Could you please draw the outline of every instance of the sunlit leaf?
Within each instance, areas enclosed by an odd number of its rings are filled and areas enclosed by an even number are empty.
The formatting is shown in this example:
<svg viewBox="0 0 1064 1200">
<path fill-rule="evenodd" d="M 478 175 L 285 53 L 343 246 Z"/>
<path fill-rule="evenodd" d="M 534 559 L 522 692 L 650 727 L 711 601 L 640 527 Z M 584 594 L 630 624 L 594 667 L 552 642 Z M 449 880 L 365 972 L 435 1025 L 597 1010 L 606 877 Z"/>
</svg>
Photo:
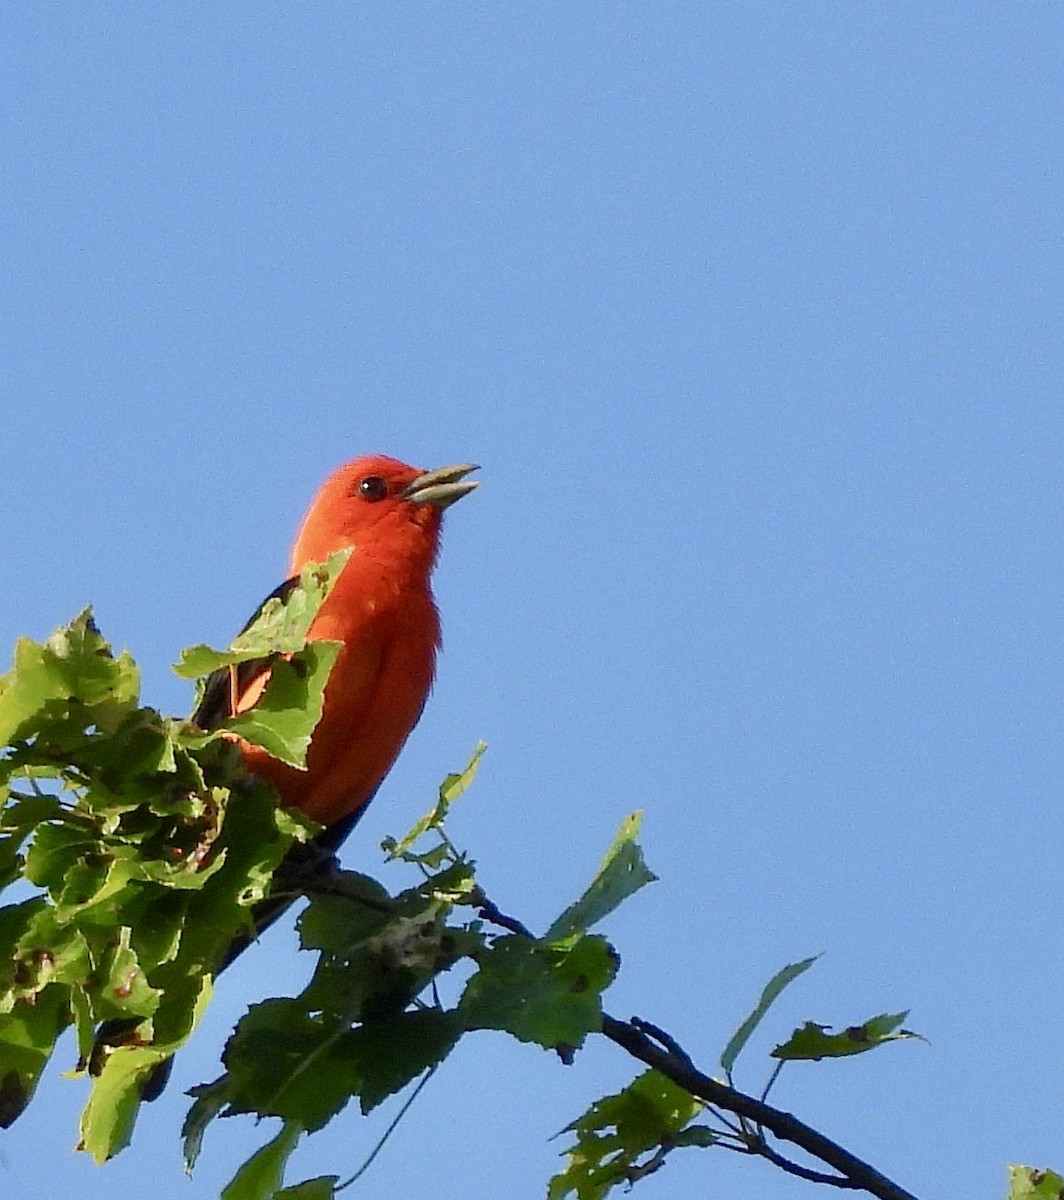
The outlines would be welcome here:
<svg viewBox="0 0 1064 1200">
<path fill-rule="evenodd" d="M 218 651 L 201 644 L 184 651 L 174 670 L 180 677 L 194 679 L 226 667 L 262 658 L 295 653 L 304 647 L 308 630 L 321 605 L 330 593 L 352 553 L 350 547 L 333 553 L 323 564 L 310 564 L 302 571 L 297 584 L 283 599 L 275 597 L 268 600 L 227 651 Z"/>
<path fill-rule="evenodd" d="M 313 732 L 323 712 L 324 688 L 343 643 L 333 641 L 318 641 L 308 645 L 289 660 L 278 660 L 271 667 L 269 681 L 262 695 L 251 709 L 225 722 L 225 728 L 264 749 L 274 757 L 295 767 L 303 768 Z"/>
<path fill-rule="evenodd" d="M 156 1068 L 166 1061 L 170 1054 L 152 1046 L 129 1045 L 114 1051 L 107 1059 L 99 1076 L 94 1079 L 91 1096 L 82 1114 L 78 1148 L 91 1154 L 97 1163 L 102 1163 L 116 1154 L 129 1143 L 141 1098 L 141 1090 Z"/>
<path fill-rule="evenodd" d="M 709 1128 L 689 1124 L 703 1110 L 703 1104 L 659 1072 L 648 1071 L 619 1093 L 598 1100 L 563 1132 L 576 1133 L 575 1143 L 566 1151 L 568 1166 L 550 1181 L 547 1200 L 562 1200 L 573 1193 L 581 1200 L 599 1200 L 615 1186 L 627 1186 L 662 1166 L 667 1151 L 676 1145 L 710 1146 L 718 1139 Z"/>
<path fill-rule="evenodd" d="M 270 1200 L 282 1185 L 284 1172 L 287 1162 L 297 1145 L 303 1131 L 297 1122 L 286 1121 L 278 1135 L 242 1165 L 233 1179 L 222 1191 L 220 1200 Z"/>
<path fill-rule="evenodd" d="M 884 1014 L 847 1028 L 835 1034 L 829 1032 L 830 1027 L 808 1022 L 794 1032 L 786 1043 L 776 1047 L 772 1052 L 773 1057 L 783 1060 L 818 1060 L 828 1057 L 844 1057 L 866 1052 L 888 1042 L 899 1040 L 923 1040 L 918 1034 L 898 1028 L 908 1015 L 908 1011 L 896 1014 Z"/>
<path fill-rule="evenodd" d="M 468 788 L 474 780 L 481 760 L 487 748 L 487 744 L 479 741 L 468 763 L 460 773 L 448 774 L 440 785 L 437 802 L 432 809 L 416 822 L 412 828 L 400 839 L 388 838 L 381 845 L 391 859 L 405 857 L 417 841 L 427 832 L 441 827 L 451 806 Z"/>
<path fill-rule="evenodd" d="M 1060 1200 L 1064 1195 L 1064 1177 L 1048 1169 L 1039 1169 L 1017 1165 L 1010 1165 L 1008 1169 L 1009 1173 L 1009 1189 L 1008 1200 Z"/>
<path fill-rule="evenodd" d="M 601 1029 L 601 992 L 613 980 L 617 962 L 606 940 L 595 935 L 582 935 L 565 943 L 551 945 L 519 936 L 497 938 L 492 948 L 478 956 L 479 971 L 469 980 L 458 1007 L 467 1028 L 504 1030 L 521 1040 L 558 1050 L 565 1058 L 582 1045 L 587 1033 Z"/>
<path fill-rule="evenodd" d="M 642 812 L 636 812 L 626 818 L 598 870 L 594 879 L 582 897 L 562 913 L 544 936 L 547 941 L 557 941 L 576 933 L 585 931 L 601 920 L 632 894 L 657 878 L 646 866 L 641 849 L 636 840 L 642 820 Z"/>
</svg>

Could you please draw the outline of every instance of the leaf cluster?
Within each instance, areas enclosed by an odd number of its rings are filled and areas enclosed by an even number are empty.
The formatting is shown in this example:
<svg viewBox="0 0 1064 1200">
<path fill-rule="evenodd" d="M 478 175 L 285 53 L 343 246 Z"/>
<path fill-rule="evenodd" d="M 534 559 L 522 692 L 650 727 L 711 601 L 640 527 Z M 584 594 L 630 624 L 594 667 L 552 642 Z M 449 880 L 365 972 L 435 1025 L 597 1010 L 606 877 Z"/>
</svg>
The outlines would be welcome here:
<svg viewBox="0 0 1064 1200">
<path fill-rule="evenodd" d="M 421 880 L 393 897 L 365 874 L 336 870 L 310 886 L 310 902 L 298 921 L 301 947 L 319 955 L 312 976 L 300 995 L 255 1003 L 238 1024 L 224 1051 L 225 1074 L 195 1091 L 196 1101 L 185 1125 L 186 1160 L 191 1167 L 199 1153 L 207 1127 L 215 1117 L 249 1113 L 282 1118 L 282 1131 L 249 1162 L 231 1185 L 240 1200 L 278 1195 L 282 1169 L 303 1133 L 318 1130 L 354 1099 L 365 1114 L 419 1077 L 435 1071 L 463 1034 L 496 1029 L 551 1051 L 569 1063 L 590 1034 L 602 1028 L 601 994 L 615 976 L 618 959 L 604 938 L 588 931 L 639 885 L 651 880 L 634 839 L 639 819 L 628 819 L 585 895 L 563 913 L 543 938 L 495 925 L 484 916 L 499 917 L 476 883 L 475 864 L 453 846 L 442 827 L 447 811 L 472 780 L 484 748 L 481 744 L 465 769 L 444 779 L 436 804 L 402 839 L 388 838 L 383 847 L 390 857 L 416 869 Z M 464 980 L 448 990 L 441 976 L 464 963 Z M 323 1190 L 331 1176 L 299 1185 Z"/>
<path fill-rule="evenodd" d="M 235 740 L 239 718 L 209 732 L 140 704 L 138 671 L 129 653 L 113 654 L 87 610 L 41 644 L 23 637 L 16 645 L 13 668 L 0 682 L 0 882 L 14 898 L 0 908 L 0 1125 L 8 1126 L 27 1106 L 59 1036 L 71 1025 L 76 1030 L 79 1072 L 90 1072 L 93 1087 L 82 1119 L 81 1146 L 102 1161 L 127 1143 L 142 1091 L 192 1032 L 210 998 L 213 977 L 235 937 L 249 927 L 251 909 L 268 894 L 273 873 L 293 843 L 312 832 L 309 822 L 277 806 L 271 790 L 246 776 Z M 343 566 L 339 557 L 299 581 L 288 603 L 265 610 L 234 650 L 196 652 L 196 670 L 228 670 L 253 656 L 266 656 L 266 668 L 283 665 L 301 680 L 299 700 L 268 733 L 287 761 L 300 762 L 321 708 L 323 644 L 305 645 L 306 627 Z"/>
<path fill-rule="evenodd" d="M 619 1024 L 603 1012 L 602 995 L 618 971 L 619 957 L 595 926 L 653 878 L 638 843 L 641 814 L 627 817 L 584 894 L 565 907 L 540 938 L 495 906 L 476 881 L 476 863 L 453 844 L 445 828 L 450 809 L 472 783 L 485 748 L 481 743 L 464 769 L 445 778 L 432 808 L 403 837 L 386 839 L 381 848 L 414 882 L 394 894 L 369 876 L 342 870 L 314 849 L 316 826 L 278 805 L 270 788 L 245 774 L 238 737 L 299 768 L 305 759 L 337 646 L 305 639 L 311 622 L 347 559 L 344 553 L 288 582 L 226 651 L 197 645 L 175 668 L 215 700 L 251 677 L 262 681 L 255 706 L 206 730 L 140 704 L 138 671 L 128 653 L 114 654 L 86 611 L 42 644 L 20 639 L 13 668 L 0 682 L 0 879 L 9 902 L 0 907 L 0 1125 L 9 1125 L 27 1105 L 61 1034 L 74 1029 L 79 1072 L 92 1082 L 79 1145 L 101 1162 L 128 1144 L 139 1105 L 196 1027 L 234 942 L 254 935 L 256 906 L 309 897 L 298 923 L 301 948 L 316 959 L 300 993 L 253 1002 L 224 1046 L 221 1076 L 196 1088 L 183 1133 L 190 1170 L 216 1117 L 279 1118 L 281 1130 L 236 1173 L 222 1200 L 328 1200 L 346 1185 L 330 1174 L 285 1187 L 285 1165 L 300 1142 L 355 1101 L 363 1114 L 438 1068 L 463 1035 L 499 1030 L 571 1063 L 589 1035 Z M 755 1154 L 814 1179 L 770 1148 L 763 1128 L 689 1082 L 691 1061 L 666 1033 L 634 1018 L 629 1027 L 667 1051 L 668 1066 L 643 1072 L 618 1093 L 599 1099 L 567 1127 L 566 1165 L 549 1184 L 549 1200 L 597 1200 L 660 1169 L 676 1148 L 720 1146 Z M 787 1062 L 855 1055 L 911 1035 L 901 1014 L 878 1016 L 839 1031 L 809 1020 L 771 1051 L 776 1062 L 759 1107 Z M 735 1063 L 783 990 L 812 965 L 809 958 L 778 971 L 723 1049 L 715 1097 L 731 1093 Z M 1046 1172 L 1014 1178 L 1015 1195 L 1050 1195 Z"/>
</svg>

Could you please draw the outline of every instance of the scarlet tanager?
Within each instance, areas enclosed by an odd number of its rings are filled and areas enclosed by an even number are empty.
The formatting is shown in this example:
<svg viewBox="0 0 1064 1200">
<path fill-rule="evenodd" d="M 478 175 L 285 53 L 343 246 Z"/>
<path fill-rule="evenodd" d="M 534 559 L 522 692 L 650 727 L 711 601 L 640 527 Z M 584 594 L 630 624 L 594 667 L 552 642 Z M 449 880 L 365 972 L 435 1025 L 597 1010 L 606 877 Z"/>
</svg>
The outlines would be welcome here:
<svg viewBox="0 0 1064 1200">
<path fill-rule="evenodd" d="M 441 626 L 429 579 L 438 555 L 442 511 L 479 485 L 464 478 L 477 468 L 467 463 L 424 472 L 385 456 L 361 457 L 339 468 L 324 482 L 305 517 L 291 553 L 289 579 L 271 594 L 283 598 L 295 585 L 303 568 L 349 546 L 354 551 L 309 629 L 308 640 L 335 640 L 342 644 L 325 689 L 323 714 L 313 733 L 305 771 L 282 763 L 260 748 L 243 742 L 241 747 L 248 770 L 272 783 L 282 801 L 329 828 L 342 823 L 347 831 L 372 798 L 418 720 L 433 682 Z M 192 720 L 208 730 L 233 714 L 234 687 L 227 670 L 212 676 Z M 236 713 L 253 707 L 269 679 L 268 664 L 243 664 L 235 688 Z"/>
<path fill-rule="evenodd" d="M 309 865 L 325 861 L 349 833 L 392 766 L 420 716 L 433 681 L 441 624 L 429 581 L 438 555 L 443 510 L 479 486 L 465 477 L 478 468 L 463 463 L 426 472 L 385 456 L 366 456 L 343 465 L 325 480 L 306 514 L 292 550 L 288 579 L 270 595 L 284 598 L 295 585 L 303 568 L 349 546 L 354 550 L 309 628 L 308 640 L 333 640 L 343 643 L 324 690 L 323 713 L 312 735 L 305 771 L 284 764 L 255 745 L 239 742 L 248 770 L 273 784 L 283 805 L 295 807 L 327 828 L 315 841 Z M 227 669 L 210 677 L 192 720 L 205 729 L 216 728 L 224 719 L 253 707 L 269 680 L 268 662 L 242 663 L 235 680 Z M 122 1043 L 138 1023 L 134 1020 L 106 1021 L 98 1032 L 91 1070 L 101 1070 L 108 1048 Z M 255 930 L 260 933 L 293 902 L 292 888 L 282 887 L 278 896 L 264 900 L 254 911 Z M 307 868 L 306 855 L 298 846 L 277 871 L 286 884 Z M 169 1063 L 158 1067 L 141 1091 L 144 1099 L 153 1099 L 163 1089 Z M 254 939 L 249 935 L 236 939 L 219 970 L 226 968 Z"/>
</svg>

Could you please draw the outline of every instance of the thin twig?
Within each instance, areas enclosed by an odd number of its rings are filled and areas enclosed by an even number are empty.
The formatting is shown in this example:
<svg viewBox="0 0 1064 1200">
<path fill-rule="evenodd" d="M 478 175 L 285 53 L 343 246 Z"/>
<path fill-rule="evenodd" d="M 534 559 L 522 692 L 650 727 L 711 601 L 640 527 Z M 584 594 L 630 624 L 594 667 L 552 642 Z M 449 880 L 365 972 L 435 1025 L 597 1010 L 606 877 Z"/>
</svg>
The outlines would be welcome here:
<svg viewBox="0 0 1064 1200">
<path fill-rule="evenodd" d="M 335 1187 L 334 1194 L 345 1189 L 355 1182 L 365 1173 L 382 1150 L 400 1122 L 437 1069 L 438 1064 L 428 1070 L 418 1083 L 411 1095 L 403 1105 L 399 1112 L 386 1129 L 369 1155 L 358 1170 L 347 1180 Z"/>
<path fill-rule="evenodd" d="M 780 1059 L 777 1063 L 770 1076 L 760 1096 L 761 1101 L 766 1101 L 768 1095 L 778 1078 L 785 1064 L 785 1060 Z"/>
<path fill-rule="evenodd" d="M 753 1143 L 748 1143 L 743 1152 L 763 1157 L 785 1172 L 815 1183 L 830 1185 L 838 1188 L 856 1190 L 862 1188 L 862 1184 L 842 1176 L 826 1174 L 803 1166 L 774 1151 L 762 1138 Z"/>
</svg>

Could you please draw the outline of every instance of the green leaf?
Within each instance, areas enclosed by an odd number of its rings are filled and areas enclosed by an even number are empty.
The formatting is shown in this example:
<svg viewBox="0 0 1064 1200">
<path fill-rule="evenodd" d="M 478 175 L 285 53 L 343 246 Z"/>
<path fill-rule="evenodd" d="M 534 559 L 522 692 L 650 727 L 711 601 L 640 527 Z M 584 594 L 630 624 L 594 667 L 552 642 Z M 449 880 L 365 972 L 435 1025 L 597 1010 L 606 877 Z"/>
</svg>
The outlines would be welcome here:
<svg viewBox="0 0 1064 1200">
<path fill-rule="evenodd" d="M 421 1009 L 367 1023 L 353 1032 L 350 1045 L 361 1076 L 359 1091 L 362 1113 L 367 1114 L 387 1097 L 400 1090 L 422 1073 L 437 1066 L 450 1052 L 463 1030 L 455 1013 L 436 1009 Z"/>
<path fill-rule="evenodd" d="M 0 1128 L 8 1128 L 29 1103 L 43 1070 L 51 1055 L 56 1041 L 71 1020 L 67 990 L 59 986 L 51 986 L 32 997 L 32 1002 L 24 1001 L 16 1005 L 11 1013 L 0 1015 Z"/>
<path fill-rule="evenodd" d="M 238 1024 L 225 1049 L 223 1060 L 229 1073 L 229 1102 L 233 1112 L 253 1112 L 263 1116 L 278 1116 L 312 1132 L 324 1126 L 357 1092 L 361 1078 L 347 1023 L 310 1015 L 296 999 L 274 998 L 252 1006 Z"/>
<path fill-rule="evenodd" d="M 154 1021 L 154 1040 L 150 1045 L 131 1042 L 108 1050 L 99 1074 L 93 1078 L 92 1092 L 81 1118 L 81 1138 L 78 1148 L 91 1154 L 97 1163 L 102 1163 L 116 1154 L 128 1144 L 141 1101 L 142 1088 L 183 1043 L 205 1010 L 211 995 L 210 977 L 198 977 L 185 981 L 185 994 L 166 994 Z M 181 1019 L 167 1026 L 165 1005 L 181 1009 Z"/>
<path fill-rule="evenodd" d="M 484 941 L 478 933 L 444 925 L 443 915 L 446 907 L 425 896 L 414 896 L 415 904 L 406 903 L 381 921 L 380 915 L 365 911 L 353 912 L 349 936 L 334 925 L 335 940 L 319 962 L 311 982 L 300 999 L 310 1010 L 338 1016 L 348 1023 L 358 1020 L 375 1020 L 403 1011 L 440 971 L 450 968 L 460 957 L 478 952 Z M 331 910 L 338 915 L 343 910 L 334 905 Z"/>
<path fill-rule="evenodd" d="M 233 1179 L 221 1193 L 221 1200 L 271 1200 L 283 1183 L 284 1169 L 303 1132 L 298 1123 L 286 1121 L 278 1135 L 243 1164 Z"/>
<path fill-rule="evenodd" d="M 553 945 L 514 935 L 496 939 L 491 949 L 479 955 L 479 970 L 468 982 L 458 1008 L 467 1029 L 498 1029 L 560 1053 L 567 1058 L 583 1044 L 587 1033 L 602 1029 L 601 992 L 612 982 L 617 966 L 613 951 L 602 937 L 587 934 Z"/>
<path fill-rule="evenodd" d="M 97 838 L 82 829 L 67 823 L 44 824 L 38 831 L 27 854 L 24 874 L 29 881 L 58 895 L 62 891 L 70 872 L 78 862 L 87 856 L 95 854 L 99 847 Z M 105 868 L 107 863 L 100 863 L 101 873 Z"/>
<path fill-rule="evenodd" d="M 13 927 L 19 913 L 25 918 L 25 926 L 2 968 L 5 983 L 10 972 L 12 997 L 29 999 L 53 983 L 80 985 L 90 977 L 92 963 L 89 945 L 82 931 L 75 926 L 59 920 L 55 909 L 38 900 L 28 902 L 13 911 L 4 911 L 5 925 L 11 920 Z M 0 1007 L 10 1011 L 9 1000 L 5 998 Z"/>
<path fill-rule="evenodd" d="M 585 931 L 601 920 L 632 894 L 658 878 L 646 867 L 641 850 L 636 840 L 642 820 L 642 812 L 635 812 L 626 818 L 600 866 L 594 879 L 581 898 L 562 913 L 545 935 L 546 941 L 557 941 L 576 933 Z"/>
<path fill-rule="evenodd" d="M 301 573 L 298 583 L 283 600 L 276 597 L 269 599 L 245 630 L 237 637 L 228 651 L 218 651 L 202 644 L 186 649 L 173 669 L 180 677 L 193 679 L 208 675 L 217 670 L 249 661 L 299 652 L 306 644 L 306 635 L 315 616 L 334 586 L 353 551 L 348 548 L 333 553 L 323 564 L 309 564 Z"/>
<path fill-rule="evenodd" d="M 390 920 L 390 912 L 345 896 L 324 895 L 314 897 L 297 921 L 301 949 L 323 951 L 333 956 L 349 957 L 366 938 L 380 931 Z M 360 881 L 364 881 L 367 894 L 380 899 L 380 903 L 393 904 L 390 895 L 368 876 L 355 876 Z M 342 878 L 357 874 L 353 872 L 344 872 Z"/>
<path fill-rule="evenodd" d="M 109 1055 L 99 1076 L 94 1079 L 92 1094 L 82 1114 L 78 1149 L 88 1152 L 99 1165 L 111 1158 L 129 1143 L 141 1098 L 141 1090 L 156 1068 L 167 1060 L 170 1052 L 150 1046 L 128 1045 L 116 1050 Z"/>
<path fill-rule="evenodd" d="M 158 1009 L 162 993 L 150 985 L 130 942 L 132 932 L 128 925 L 119 929 L 118 942 L 101 966 L 100 973 L 102 977 L 99 993 L 104 1003 L 98 1005 L 96 1015 L 100 1018 L 150 1015 Z"/>
<path fill-rule="evenodd" d="M 325 685 L 343 643 L 332 641 L 315 641 L 294 655 L 290 661 L 279 659 L 273 663 L 265 690 L 253 707 L 224 723 L 224 728 L 263 748 L 272 756 L 296 768 L 304 768 L 312 734 L 322 715 Z"/>
<path fill-rule="evenodd" d="M 786 966 L 776 973 L 764 989 L 757 1005 L 732 1036 L 721 1056 L 721 1066 L 730 1077 L 735 1061 L 752 1034 L 776 999 L 791 982 L 810 968 L 819 956 L 814 956 L 796 963 Z"/>
<path fill-rule="evenodd" d="M 228 1104 L 227 1077 L 223 1076 L 211 1083 L 199 1085 L 190 1089 L 188 1093 L 194 1100 L 182 1124 L 183 1158 L 186 1172 L 191 1173 L 201 1151 L 203 1139 L 208 1125 Z"/>
<path fill-rule="evenodd" d="M 718 1139 L 709 1128 L 689 1124 L 702 1110 L 703 1104 L 659 1072 L 650 1069 L 621 1092 L 600 1099 L 562 1132 L 576 1133 L 575 1144 L 567 1150 L 568 1166 L 550 1181 L 547 1200 L 560 1200 L 573 1193 L 581 1200 L 598 1200 L 617 1185 L 629 1185 L 661 1166 L 668 1150 L 677 1145 L 711 1146 Z"/>
<path fill-rule="evenodd" d="M 333 1200 L 340 1177 L 336 1175 L 316 1177 L 285 1188 L 275 1193 L 272 1200 Z"/>
<path fill-rule="evenodd" d="M 1064 1177 L 1047 1169 L 1038 1169 L 1014 1164 L 1009 1166 L 1009 1189 L 1008 1200 L 1061 1200 L 1064 1195 Z"/>
<path fill-rule="evenodd" d="M 0 789 L 0 795 L 7 801 L 0 816 L 0 888 L 5 887 L 20 876 L 24 864 L 22 848 L 27 837 L 37 829 L 57 816 L 60 806 L 56 796 L 30 795 L 11 798 L 6 786 Z"/>
<path fill-rule="evenodd" d="M 896 1014 L 884 1014 L 870 1019 L 862 1024 L 849 1027 L 837 1034 L 829 1034 L 829 1027 L 808 1021 L 793 1033 L 788 1041 L 772 1050 L 772 1056 L 782 1060 L 818 1060 L 828 1057 L 843 1057 L 863 1053 L 887 1042 L 898 1040 L 925 1040 L 911 1031 L 898 1029 L 908 1015 L 908 1011 Z"/>
<path fill-rule="evenodd" d="M 447 775 L 440 786 L 437 801 L 433 808 L 421 818 L 414 825 L 401 839 L 387 838 L 381 843 L 390 860 L 406 857 L 414 844 L 428 831 L 441 828 L 451 806 L 468 788 L 474 780 L 481 760 L 487 748 L 487 744 L 479 740 L 468 763 L 461 772 Z"/>
<path fill-rule="evenodd" d="M 23 637 L 16 644 L 13 670 L 0 680 L 0 746 L 37 734 L 44 729 L 59 730 L 72 723 L 80 730 L 93 726 L 109 732 L 135 702 L 139 688 L 139 673 L 128 653 L 116 659 L 94 625 L 90 609 L 86 609 L 70 624 L 56 631 L 43 646 Z"/>
</svg>

